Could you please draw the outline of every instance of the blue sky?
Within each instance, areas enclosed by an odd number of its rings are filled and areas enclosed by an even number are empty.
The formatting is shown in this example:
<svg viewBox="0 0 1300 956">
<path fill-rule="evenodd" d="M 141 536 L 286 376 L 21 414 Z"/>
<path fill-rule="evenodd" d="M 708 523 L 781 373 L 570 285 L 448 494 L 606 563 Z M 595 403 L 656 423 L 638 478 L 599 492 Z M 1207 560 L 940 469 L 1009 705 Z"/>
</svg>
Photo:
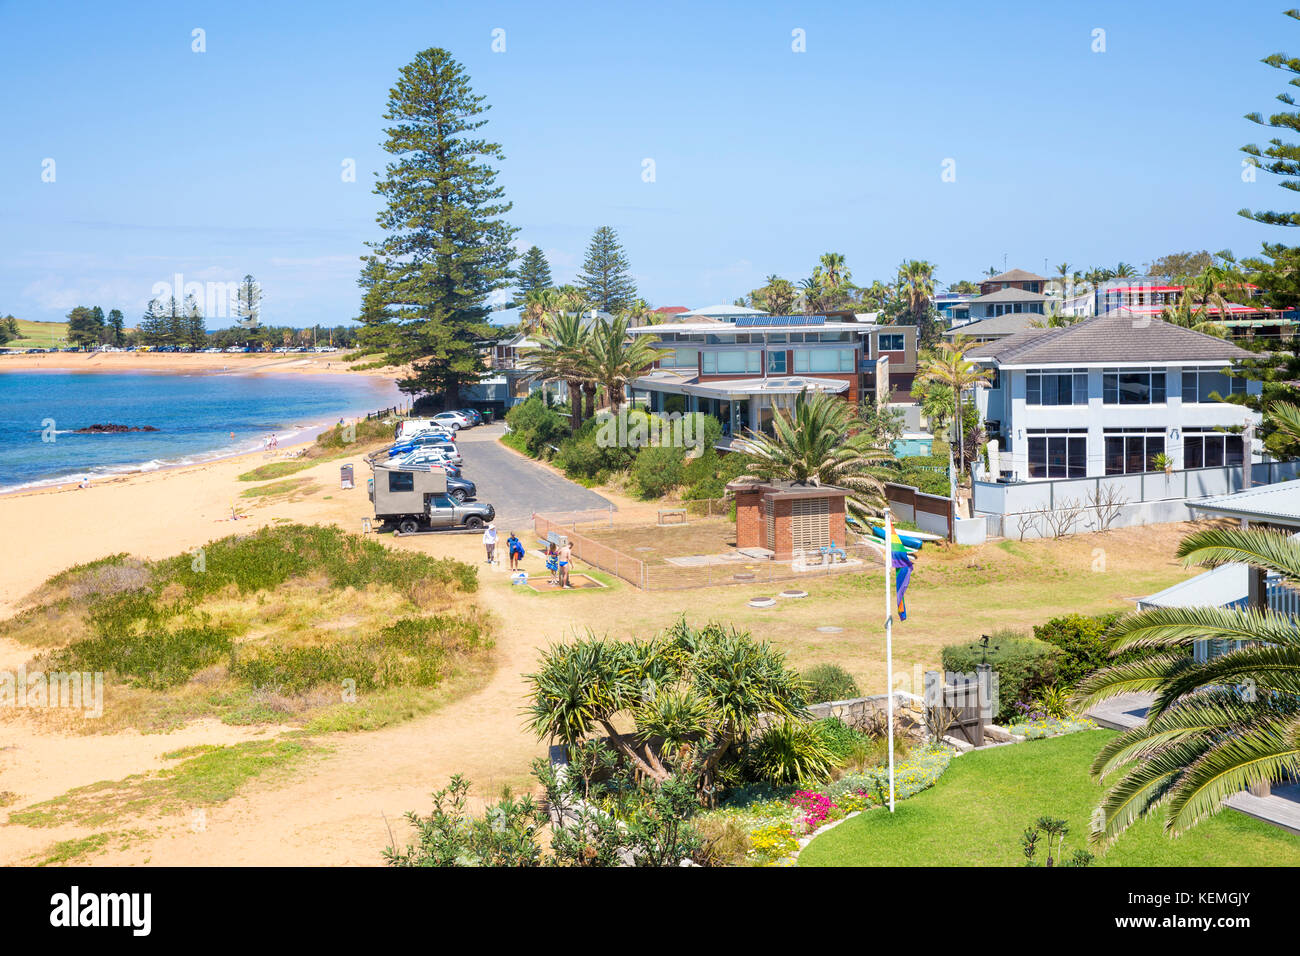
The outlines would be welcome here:
<svg viewBox="0 0 1300 956">
<path fill-rule="evenodd" d="M 124 309 L 132 325 L 160 281 L 232 281 L 251 271 L 265 287 L 263 322 L 299 325 L 342 323 L 356 314 L 358 257 L 377 232 L 373 175 L 385 162 L 381 115 L 398 70 L 421 49 L 443 45 L 461 61 L 492 108 L 486 130 L 507 153 L 501 172 L 522 249 L 535 243 L 547 252 L 558 282 L 574 278 L 594 227 L 612 224 L 626 247 L 640 291 L 654 305 L 700 306 L 734 299 L 775 273 L 797 281 L 830 249 L 844 253 L 856 281 L 889 278 L 903 258 L 929 258 L 943 283 L 976 276 L 987 267 L 1141 264 L 1168 252 L 1204 248 L 1247 254 L 1288 234 L 1236 217 L 1239 207 L 1294 209 L 1268 173 L 1243 183 L 1239 146 L 1267 138 L 1241 114 L 1271 109 L 1286 77 L 1257 61 L 1277 49 L 1300 54 L 1300 25 L 1281 15 L 1282 3 L 959 3 L 668 3 L 641 4 L 358 2 L 298 4 L 214 3 L 0 4 L 0 131 L 0 313 L 57 320 L 77 303 Z M 191 52 L 193 29 L 205 30 L 206 53 Z M 357 182 L 341 181 L 345 159 L 356 160 Z M 805 31 L 806 53 L 791 50 L 795 29 Z M 1093 52 L 1093 30 L 1105 30 L 1105 53 Z M 941 180 L 945 159 L 955 160 L 955 182 Z M 505 30 L 505 53 L 491 50 L 497 28 Z M 655 182 L 643 181 L 643 160 L 655 161 Z M 46 159 L 54 159 L 55 182 L 41 181 Z"/>
</svg>

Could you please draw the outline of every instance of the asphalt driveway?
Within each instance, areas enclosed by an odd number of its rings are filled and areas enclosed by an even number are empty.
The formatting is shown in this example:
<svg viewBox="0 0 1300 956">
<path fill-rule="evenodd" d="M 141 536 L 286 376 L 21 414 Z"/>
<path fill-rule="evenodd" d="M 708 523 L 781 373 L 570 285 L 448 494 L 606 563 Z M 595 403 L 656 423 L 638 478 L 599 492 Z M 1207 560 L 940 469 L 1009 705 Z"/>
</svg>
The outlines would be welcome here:
<svg viewBox="0 0 1300 956">
<path fill-rule="evenodd" d="M 496 510 L 496 523 L 503 532 L 511 530 L 521 533 L 531 528 L 530 516 L 535 512 L 571 511 L 609 508 L 610 502 L 599 494 L 556 474 L 503 446 L 497 440 L 504 432 L 504 424 L 497 423 L 463 430 L 458 434 L 456 442 L 463 456 L 462 475 L 476 484 L 478 501 L 493 504 Z"/>
</svg>

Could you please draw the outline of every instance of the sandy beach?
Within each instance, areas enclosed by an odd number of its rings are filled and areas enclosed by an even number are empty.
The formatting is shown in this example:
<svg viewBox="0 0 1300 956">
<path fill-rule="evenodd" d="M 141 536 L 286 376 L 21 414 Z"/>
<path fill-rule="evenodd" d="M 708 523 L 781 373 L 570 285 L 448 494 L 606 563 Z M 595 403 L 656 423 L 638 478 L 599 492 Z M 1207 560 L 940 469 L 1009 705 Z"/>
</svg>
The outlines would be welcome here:
<svg viewBox="0 0 1300 956">
<path fill-rule="evenodd" d="M 401 371 L 393 368 L 380 368 L 355 371 L 345 357 L 348 353 L 340 352 L 330 353 L 174 353 L 142 352 L 40 353 L 36 354 L 0 353 L 0 371 L 68 370 L 83 371 L 133 372 L 144 371 L 223 374 L 267 374 L 271 373 L 330 374 L 350 373 L 392 379 Z"/>
</svg>

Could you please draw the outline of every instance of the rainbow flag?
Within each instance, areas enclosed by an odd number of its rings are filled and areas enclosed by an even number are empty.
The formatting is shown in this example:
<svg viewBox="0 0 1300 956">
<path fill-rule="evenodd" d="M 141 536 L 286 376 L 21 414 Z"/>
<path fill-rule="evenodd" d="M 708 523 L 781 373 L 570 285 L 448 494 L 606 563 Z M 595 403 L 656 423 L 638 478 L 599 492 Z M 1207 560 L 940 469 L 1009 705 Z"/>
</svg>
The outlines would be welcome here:
<svg viewBox="0 0 1300 956">
<path fill-rule="evenodd" d="M 907 549 L 891 525 L 889 546 L 891 559 L 890 563 L 895 575 L 895 591 L 898 617 L 900 621 L 905 621 L 907 617 L 905 602 L 905 593 L 909 583 L 913 567 L 913 560 Z"/>
</svg>

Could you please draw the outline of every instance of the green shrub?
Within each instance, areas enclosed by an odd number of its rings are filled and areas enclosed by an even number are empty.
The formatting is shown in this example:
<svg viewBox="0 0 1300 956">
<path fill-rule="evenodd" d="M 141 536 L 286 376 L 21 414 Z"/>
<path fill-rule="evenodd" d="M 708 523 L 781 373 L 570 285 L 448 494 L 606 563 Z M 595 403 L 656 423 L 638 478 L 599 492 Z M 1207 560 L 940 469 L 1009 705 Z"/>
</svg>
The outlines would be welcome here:
<svg viewBox="0 0 1300 956">
<path fill-rule="evenodd" d="M 651 446 L 640 449 L 633 464 L 631 472 L 632 479 L 638 491 L 643 498 L 650 499 L 662 498 L 680 484 L 684 468 L 684 452 L 682 448 L 667 446 Z"/>
<path fill-rule="evenodd" d="M 842 764 L 850 758 L 863 751 L 870 740 L 866 735 L 856 730 L 837 718 L 832 717 L 817 721 L 816 724 L 827 747 L 833 754 L 837 763 Z"/>
<path fill-rule="evenodd" d="M 990 642 L 987 658 L 997 676 L 998 692 L 997 722 L 1004 722 L 1017 714 L 1016 703 L 1028 703 L 1056 681 L 1061 653 L 1056 647 L 1034 638 L 1001 631 Z M 974 673 L 978 664 L 984 659 L 984 652 L 978 645 L 961 644 L 943 647 L 941 658 L 945 672 Z"/>
<path fill-rule="evenodd" d="M 836 754 L 828 743 L 818 722 L 806 722 L 790 720 L 770 725 L 749 747 L 746 753 L 747 774 L 750 778 L 776 784 L 815 785 L 829 778 L 837 763 Z"/>
<path fill-rule="evenodd" d="M 1089 674 L 1116 661 L 1108 656 L 1105 635 L 1121 614 L 1116 612 L 1097 616 L 1087 616 L 1074 613 L 1054 618 L 1042 625 L 1036 625 L 1033 629 L 1035 638 L 1060 649 L 1057 671 L 1057 678 L 1065 688 L 1072 688 Z"/>
<path fill-rule="evenodd" d="M 831 663 L 821 663 L 813 666 L 801 674 L 808 687 L 807 699 L 812 703 L 845 700 L 860 696 L 860 689 L 853 677 L 841 666 Z"/>
<path fill-rule="evenodd" d="M 324 449 L 339 450 L 347 448 L 352 444 L 391 439 L 394 433 L 394 425 L 379 419 L 366 419 L 357 422 L 352 426 L 343 426 L 337 425 L 322 432 L 316 437 L 316 445 Z"/>
<path fill-rule="evenodd" d="M 506 414 L 506 421 L 518 445 L 512 443 L 512 447 L 520 447 L 532 457 L 551 458 L 551 448 L 557 446 L 570 432 L 569 421 L 554 408 L 547 405 L 540 395 L 535 393 L 524 401 L 512 407 Z"/>
</svg>

